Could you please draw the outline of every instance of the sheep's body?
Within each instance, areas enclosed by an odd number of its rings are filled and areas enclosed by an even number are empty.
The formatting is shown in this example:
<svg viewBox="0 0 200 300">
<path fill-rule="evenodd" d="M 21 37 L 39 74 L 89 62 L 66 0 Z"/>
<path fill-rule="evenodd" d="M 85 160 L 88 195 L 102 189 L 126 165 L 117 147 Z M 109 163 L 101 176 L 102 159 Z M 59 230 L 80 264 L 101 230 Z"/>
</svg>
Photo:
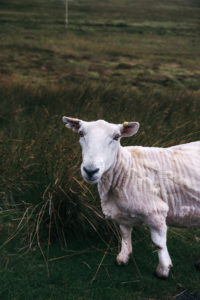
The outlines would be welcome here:
<svg viewBox="0 0 200 300">
<path fill-rule="evenodd" d="M 128 225 L 132 225 L 145 220 L 151 216 L 160 215 L 167 217 L 167 224 L 171 226 L 189 227 L 194 226 L 200 226 L 200 141 L 168 148 L 144 147 L 120 147 L 113 165 L 102 177 L 98 185 L 102 208 L 103 212 L 106 216 L 115 220 L 121 224 Z"/>
<path fill-rule="evenodd" d="M 122 245 L 121 250 L 117 257 L 117 264 L 126 264 L 132 251 L 131 232 L 134 225 L 140 223 L 146 223 L 150 230 L 152 240 L 158 248 L 159 263 L 156 271 L 158 276 L 163 277 L 168 277 L 169 271 L 172 264 L 167 248 L 167 225 L 185 227 L 200 226 L 200 142 L 195 142 L 167 148 L 147 147 L 121 147 L 119 138 L 131 136 L 137 132 L 140 124 L 136 122 L 126 122 L 122 124 L 111 124 L 101 120 L 93 122 L 87 122 L 72 118 L 62 117 L 66 127 L 79 132 L 83 161 L 81 165 L 81 172 L 84 179 L 90 183 L 98 183 L 98 188 L 101 200 L 102 209 L 105 216 L 119 222 L 122 238 Z"/>
</svg>

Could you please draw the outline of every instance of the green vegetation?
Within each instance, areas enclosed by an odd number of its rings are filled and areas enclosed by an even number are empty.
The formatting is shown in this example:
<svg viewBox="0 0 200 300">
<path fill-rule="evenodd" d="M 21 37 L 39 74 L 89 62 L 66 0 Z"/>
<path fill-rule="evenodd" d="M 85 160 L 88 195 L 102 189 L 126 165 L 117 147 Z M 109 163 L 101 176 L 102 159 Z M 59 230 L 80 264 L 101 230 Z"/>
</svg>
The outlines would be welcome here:
<svg viewBox="0 0 200 300">
<path fill-rule="evenodd" d="M 191 293 L 199 295 L 199 272 L 195 270 L 193 263 L 199 256 L 199 242 L 194 243 L 197 238 L 195 232 L 180 231 L 170 230 L 169 237 L 169 247 L 175 267 L 168 280 L 159 280 L 154 276 L 152 271 L 155 267 L 157 262 L 157 255 L 145 228 L 134 230 L 134 255 L 127 267 L 118 267 L 114 264 L 117 251 L 117 244 L 114 240 L 106 245 L 96 239 L 84 241 L 80 241 L 69 242 L 68 246 L 68 250 L 62 250 L 55 244 L 50 247 L 48 266 L 49 276 L 40 252 L 34 248 L 25 255 L 16 254 L 15 249 L 10 248 L 9 252 L 1 254 L 1 266 L 0 270 L 1 280 L 1 289 L 0 293 L 1 299 L 37 299 L 42 300 L 51 299 L 55 300 L 88 299 L 109 299 L 113 300 L 118 299 L 183 299 L 192 300 L 200 298 L 188 298 Z M 171 298 L 180 294 L 185 291 L 186 298 L 177 297 Z"/>
<path fill-rule="evenodd" d="M 64 1 L 34 1 L 30 3 L 23 0 L 2 0 L 0 5 L 1 13 L 0 27 L 1 37 L 1 48 L 0 65 L 3 75 L 0 79 L 4 81 L 12 79 L 13 81 L 31 83 L 42 85 L 53 83 L 69 83 L 69 79 L 75 81 L 92 80 L 111 80 L 129 84 L 133 87 L 164 88 L 162 86 L 195 89 L 199 89 L 199 80 L 200 76 L 199 63 L 200 44 L 199 39 L 199 4 L 197 0 L 169 1 L 152 0 L 128 1 L 96 1 L 69 1 L 69 27 L 66 31 L 64 24 Z"/>
<path fill-rule="evenodd" d="M 2 0 L 0 4 L 0 154 L 1 160 L 0 171 L 0 249 L 1 253 L 0 266 L 0 299 L 103 299 L 170 299 L 177 295 L 176 299 L 192 299 L 192 294 L 200 296 L 200 274 L 194 267 L 195 260 L 199 259 L 200 237 L 200 229 L 170 229 L 168 236 L 168 247 L 174 263 L 174 269 L 168 281 L 157 280 L 153 275 L 157 262 L 157 254 L 145 227 L 133 229 L 134 256 L 129 266 L 125 268 L 118 268 L 113 264 L 119 247 L 119 233 L 116 225 L 103 219 L 96 187 L 86 185 L 81 178 L 80 171 L 81 155 L 77 136 L 64 128 L 60 118 L 64 115 L 74 116 L 87 120 L 94 120 L 99 118 L 118 123 L 128 119 L 141 122 L 140 131 L 135 137 L 123 140 L 124 145 L 168 146 L 198 140 L 200 135 L 200 88 L 200 55 L 199 22 L 200 5 L 197 0 L 169 1 L 153 0 L 69 1 L 69 28 L 65 29 L 64 18 L 64 1 L 48 1 Z"/>
</svg>

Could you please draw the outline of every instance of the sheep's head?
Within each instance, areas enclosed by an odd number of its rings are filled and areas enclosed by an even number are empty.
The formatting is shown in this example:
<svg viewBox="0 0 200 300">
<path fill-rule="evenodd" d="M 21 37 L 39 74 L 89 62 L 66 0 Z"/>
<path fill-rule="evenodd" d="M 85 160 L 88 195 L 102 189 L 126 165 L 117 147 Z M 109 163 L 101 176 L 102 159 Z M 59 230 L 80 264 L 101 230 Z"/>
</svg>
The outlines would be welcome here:
<svg viewBox="0 0 200 300">
<path fill-rule="evenodd" d="M 134 135 L 138 131 L 139 127 L 139 123 L 135 122 L 125 122 L 122 124 L 112 124 L 105 121 L 101 120 L 90 122 L 83 121 L 78 119 L 63 116 L 63 121 L 66 125 L 66 127 L 71 129 L 79 134 L 80 138 L 80 144 L 82 148 L 82 157 L 81 172 L 84 179 L 89 183 L 96 183 L 100 180 L 102 175 L 107 171 L 108 171 L 114 162 L 120 143 L 120 138 Z"/>
</svg>

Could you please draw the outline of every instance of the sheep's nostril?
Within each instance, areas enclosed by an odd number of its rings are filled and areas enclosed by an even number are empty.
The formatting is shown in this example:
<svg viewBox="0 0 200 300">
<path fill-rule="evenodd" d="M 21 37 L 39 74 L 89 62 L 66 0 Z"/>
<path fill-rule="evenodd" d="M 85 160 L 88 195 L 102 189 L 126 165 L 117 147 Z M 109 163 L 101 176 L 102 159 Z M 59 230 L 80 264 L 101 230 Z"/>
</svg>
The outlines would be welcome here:
<svg viewBox="0 0 200 300">
<path fill-rule="evenodd" d="M 97 168 L 93 170 L 90 169 L 89 171 L 87 168 L 83 167 L 83 169 L 86 173 L 88 176 L 88 177 L 92 177 L 93 175 L 99 171 L 99 168 Z"/>
</svg>

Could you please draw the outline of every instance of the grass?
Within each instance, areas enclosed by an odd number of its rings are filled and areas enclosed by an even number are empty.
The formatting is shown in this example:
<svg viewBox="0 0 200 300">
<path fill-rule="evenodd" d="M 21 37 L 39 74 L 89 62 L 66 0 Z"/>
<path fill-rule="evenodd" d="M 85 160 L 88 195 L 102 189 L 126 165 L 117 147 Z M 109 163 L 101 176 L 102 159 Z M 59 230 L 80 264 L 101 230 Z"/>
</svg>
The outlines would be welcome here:
<svg viewBox="0 0 200 300">
<path fill-rule="evenodd" d="M 165 283 L 152 276 L 157 263 L 157 254 L 152 246 L 147 228 L 134 229 L 133 237 L 134 261 L 126 268 L 119 270 L 114 264 L 119 245 L 118 232 L 115 225 L 103 219 L 99 203 L 96 187 L 86 186 L 81 178 L 79 166 L 81 161 L 77 136 L 64 128 L 60 118 L 66 110 L 70 115 L 79 114 L 86 120 L 104 117 L 109 121 L 116 122 L 131 119 L 140 121 L 142 125 L 140 133 L 133 139 L 124 139 L 123 144 L 127 145 L 132 144 L 165 146 L 199 139 L 199 101 L 197 92 L 179 93 L 171 91 L 146 95 L 133 91 L 127 91 L 126 87 L 101 86 L 94 84 L 78 86 L 71 84 L 69 88 L 63 87 L 40 88 L 19 86 L 2 87 L 0 92 L 2 109 L 1 122 L 1 142 L 2 172 L 0 177 L 1 189 L 1 217 L 2 287 L 2 299 L 31 299 L 41 294 L 41 299 L 99 299 L 104 295 L 104 299 L 123 299 L 124 295 L 129 299 L 142 299 L 148 297 L 171 297 L 180 293 L 199 294 L 200 281 L 199 274 L 194 267 L 194 263 L 198 259 L 200 230 L 170 230 L 168 241 L 169 248 L 175 267 L 170 279 Z M 118 110 L 113 109 L 116 100 L 118 104 Z M 7 99 L 9 99 L 9 109 L 7 109 Z"/>
<path fill-rule="evenodd" d="M 77 136 L 64 128 L 60 118 L 64 115 L 78 117 L 85 120 L 103 119 L 117 123 L 127 120 L 139 121 L 141 125 L 139 133 L 133 138 L 123 140 L 123 145 L 168 146 L 198 140 L 200 135 L 199 68 L 200 45 L 198 28 L 200 7 L 198 1 L 145 1 L 69 1 L 69 26 L 67 30 L 64 25 L 63 1 L 33 1 L 29 3 L 24 0 L 12 0 L 0 2 L 0 40 L 1 44 L 0 63 L 0 153 L 1 160 L 0 187 L 0 203 L 1 299 L 128 299 L 192 299 L 192 295 L 200 296 L 200 276 L 193 266 L 199 255 L 200 229 L 179 230 L 170 228 L 168 236 L 168 247 L 174 263 L 174 269 L 168 281 L 160 281 L 153 277 L 157 262 L 157 254 L 150 240 L 148 230 L 144 227 L 134 229 L 133 236 L 134 255 L 128 268 L 118 268 L 113 264 L 119 248 L 119 233 L 115 224 L 103 219 L 96 187 L 85 185 L 80 174 L 81 155 Z"/>
<path fill-rule="evenodd" d="M 134 255 L 127 267 L 117 267 L 114 263 L 117 252 L 117 240 L 111 240 L 107 245 L 95 239 L 84 240 L 79 237 L 79 243 L 72 241 L 68 241 L 68 249 L 60 249 L 57 243 L 51 245 L 48 255 L 48 269 L 44 262 L 40 251 L 34 248 L 25 255 L 23 255 L 23 248 L 16 253 L 16 248 L 11 248 L 3 251 L 1 255 L 1 289 L 0 293 L 1 299 L 67 299 L 158 299 L 198 299 L 200 282 L 199 273 L 193 266 L 194 259 L 198 258 L 199 252 L 199 241 L 195 243 L 195 238 L 200 237 L 194 230 L 192 232 L 187 230 L 176 231 L 170 230 L 169 235 L 169 249 L 171 253 L 174 264 L 174 268 L 168 280 L 158 280 L 153 274 L 152 270 L 155 269 L 157 261 L 157 254 L 151 244 L 149 236 L 144 228 L 139 229 L 134 229 Z M 191 298 L 194 294 L 198 298 Z M 43 250 L 47 253 L 47 248 Z"/>
<path fill-rule="evenodd" d="M 200 50 L 198 34 L 199 18 L 199 5 L 197 1 L 148 1 L 144 0 L 135 2 L 129 1 L 95 1 L 91 3 L 87 1 L 70 1 L 69 6 L 69 27 L 66 31 L 64 24 L 64 7 L 62 1 L 34 1 L 31 5 L 21 0 L 11 0 L 8 5 L 6 1 L 1 2 L 1 12 L 0 16 L 1 28 L 1 50 L 0 65 L 3 75 L 0 80 L 9 80 L 44 85 L 51 83 L 66 83 L 70 80 L 76 81 L 91 80 L 115 81 L 117 80 L 136 88 L 146 87 L 151 88 L 161 88 L 165 86 L 198 90 L 200 74 L 199 67 L 199 56 Z M 127 68 L 120 68 L 126 63 Z"/>
</svg>

